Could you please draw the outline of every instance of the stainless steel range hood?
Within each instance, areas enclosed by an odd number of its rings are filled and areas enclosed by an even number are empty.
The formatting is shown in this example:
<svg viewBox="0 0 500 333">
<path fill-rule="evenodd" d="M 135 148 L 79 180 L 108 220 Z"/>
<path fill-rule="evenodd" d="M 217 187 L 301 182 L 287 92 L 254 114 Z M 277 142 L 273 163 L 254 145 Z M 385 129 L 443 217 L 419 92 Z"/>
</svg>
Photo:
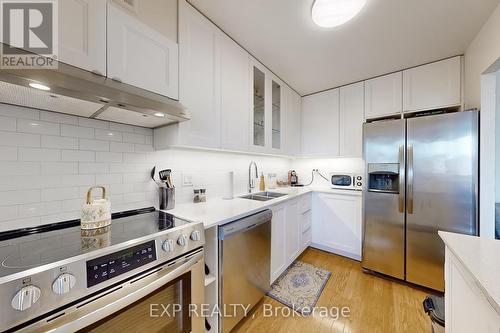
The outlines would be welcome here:
<svg viewBox="0 0 500 333">
<path fill-rule="evenodd" d="M 190 116 L 179 101 L 126 84 L 59 62 L 58 69 L 0 69 L 0 103 L 12 104 L 87 117 L 154 128 L 177 122 L 189 120 Z M 29 83 L 40 83 L 50 87 L 50 91 L 42 91 L 30 87 Z"/>
</svg>

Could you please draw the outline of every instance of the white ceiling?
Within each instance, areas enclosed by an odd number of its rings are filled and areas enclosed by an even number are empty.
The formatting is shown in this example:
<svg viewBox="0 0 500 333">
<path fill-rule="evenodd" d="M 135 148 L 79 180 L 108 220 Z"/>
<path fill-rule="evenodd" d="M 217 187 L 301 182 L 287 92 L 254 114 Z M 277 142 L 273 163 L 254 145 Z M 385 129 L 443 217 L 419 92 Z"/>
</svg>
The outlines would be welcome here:
<svg viewBox="0 0 500 333">
<path fill-rule="evenodd" d="M 370 0 L 358 16 L 342 26 L 331 29 L 316 27 L 309 16 L 313 0 L 190 0 L 191 3 L 293 88 L 303 95 L 456 55 L 464 53 L 467 47 L 497 5 L 500 0 Z"/>
</svg>

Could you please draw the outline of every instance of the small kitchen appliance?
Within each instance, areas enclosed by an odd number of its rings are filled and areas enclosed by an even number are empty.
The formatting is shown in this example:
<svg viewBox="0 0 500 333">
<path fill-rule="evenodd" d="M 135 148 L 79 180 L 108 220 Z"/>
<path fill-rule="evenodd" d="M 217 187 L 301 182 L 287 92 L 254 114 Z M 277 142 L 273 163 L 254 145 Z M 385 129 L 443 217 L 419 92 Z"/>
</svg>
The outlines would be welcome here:
<svg viewBox="0 0 500 333">
<path fill-rule="evenodd" d="M 361 174 L 345 173 L 330 173 L 331 188 L 334 189 L 361 190 L 363 186 L 363 177 Z"/>
</svg>

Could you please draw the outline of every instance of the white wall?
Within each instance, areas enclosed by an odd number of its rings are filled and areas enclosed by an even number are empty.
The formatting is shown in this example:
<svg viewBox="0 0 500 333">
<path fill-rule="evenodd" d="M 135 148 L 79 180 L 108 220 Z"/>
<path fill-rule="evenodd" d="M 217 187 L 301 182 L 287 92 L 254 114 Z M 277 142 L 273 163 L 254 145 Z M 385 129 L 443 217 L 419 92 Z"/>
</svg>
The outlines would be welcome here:
<svg viewBox="0 0 500 333">
<path fill-rule="evenodd" d="M 312 169 L 318 169 L 327 179 L 330 172 L 349 173 L 355 173 L 364 174 L 364 161 L 360 158 L 312 158 L 304 159 L 298 158 L 293 161 L 292 166 L 297 171 L 300 183 L 307 184 L 311 181 L 311 173 Z M 330 186 L 330 183 L 318 175 L 316 175 L 314 179 L 313 186 Z"/>
<path fill-rule="evenodd" d="M 480 108 L 481 91 L 480 78 L 484 71 L 496 61 L 500 56 L 500 4 L 491 15 L 489 19 L 483 26 L 481 30 L 468 47 L 465 54 L 465 104 L 466 108 Z"/>
</svg>

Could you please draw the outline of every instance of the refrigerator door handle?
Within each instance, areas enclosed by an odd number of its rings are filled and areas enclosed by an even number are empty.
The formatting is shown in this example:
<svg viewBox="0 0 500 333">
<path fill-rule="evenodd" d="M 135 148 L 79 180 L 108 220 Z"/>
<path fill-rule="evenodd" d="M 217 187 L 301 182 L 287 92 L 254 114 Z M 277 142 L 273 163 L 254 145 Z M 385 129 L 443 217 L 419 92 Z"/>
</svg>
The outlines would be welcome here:
<svg viewBox="0 0 500 333">
<path fill-rule="evenodd" d="M 413 197 L 413 181 L 414 177 L 413 168 L 413 145 L 408 145 L 407 150 L 407 164 L 408 168 L 407 187 L 407 196 L 408 200 L 407 207 L 407 213 L 409 214 L 413 214 L 413 204 L 414 206 Z"/>
<path fill-rule="evenodd" d="M 404 190 L 405 192 L 404 185 L 405 174 L 404 159 L 404 145 L 400 145 L 399 150 L 399 199 L 399 212 L 402 213 L 404 212 Z"/>
</svg>

